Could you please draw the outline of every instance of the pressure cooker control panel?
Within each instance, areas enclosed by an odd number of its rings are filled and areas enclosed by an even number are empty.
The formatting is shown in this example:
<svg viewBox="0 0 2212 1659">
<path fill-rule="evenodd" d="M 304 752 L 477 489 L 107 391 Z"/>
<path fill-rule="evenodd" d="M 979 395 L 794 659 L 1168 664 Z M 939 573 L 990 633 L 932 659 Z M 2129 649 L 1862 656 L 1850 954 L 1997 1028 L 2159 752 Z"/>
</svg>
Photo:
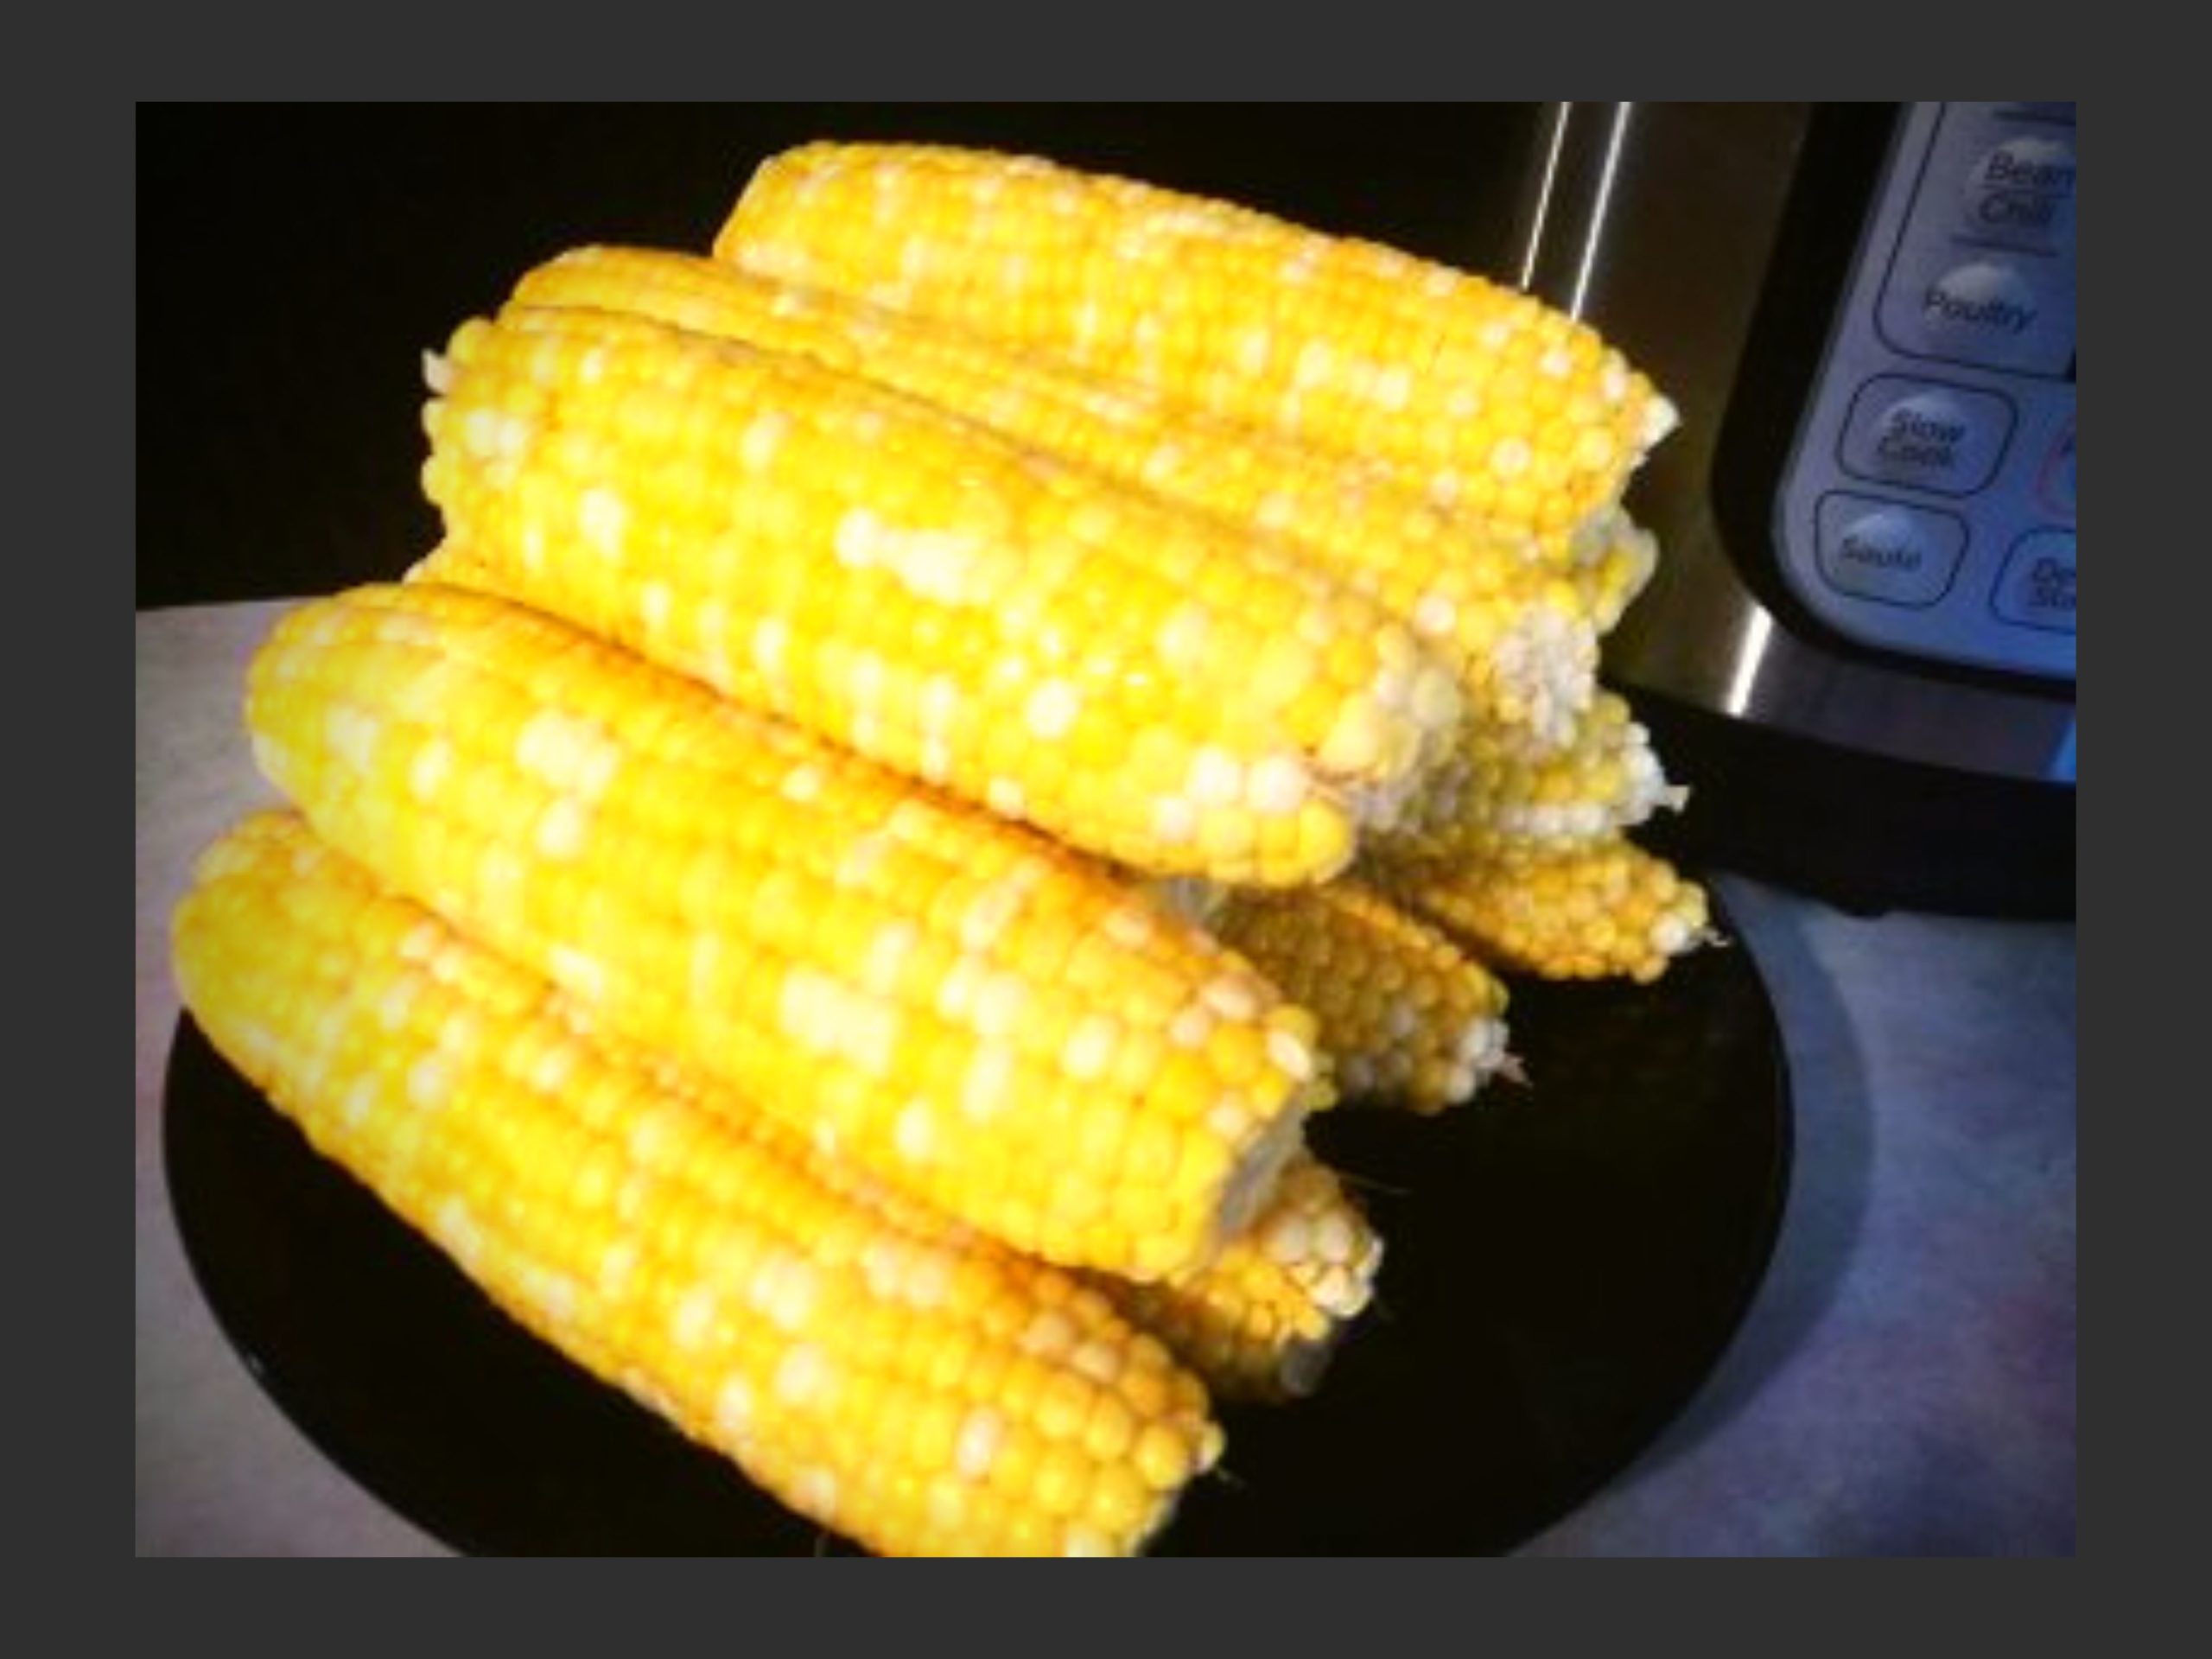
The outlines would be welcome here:
<svg viewBox="0 0 2212 1659">
<path fill-rule="evenodd" d="M 1777 544 L 1790 590 L 1821 620 L 1858 642 L 1949 662 L 2073 680 L 2075 670 L 2075 119 L 2073 104 L 1945 103 L 1907 106 L 1777 500 Z"/>
</svg>

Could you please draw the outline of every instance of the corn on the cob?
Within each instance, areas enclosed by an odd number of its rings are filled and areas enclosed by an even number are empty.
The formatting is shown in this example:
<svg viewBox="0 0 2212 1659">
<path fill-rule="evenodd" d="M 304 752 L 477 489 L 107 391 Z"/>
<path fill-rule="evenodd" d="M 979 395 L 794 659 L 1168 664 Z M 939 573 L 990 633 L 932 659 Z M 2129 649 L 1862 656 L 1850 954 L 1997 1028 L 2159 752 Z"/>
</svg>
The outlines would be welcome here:
<svg viewBox="0 0 2212 1659">
<path fill-rule="evenodd" d="M 1438 512 L 1388 469 L 1364 457 L 1335 457 L 1274 432 L 1179 408 L 1147 388 L 1115 381 L 958 329 L 677 251 L 589 246 L 571 251 L 524 275 L 512 297 L 516 306 L 617 310 L 772 350 L 798 352 L 945 406 L 998 429 L 1282 543 L 1316 568 L 1382 600 L 1459 673 L 1471 716 L 1503 737 L 1543 747 L 1560 741 L 1594 684 L 1599 623 L 1610 626 L 1641 579 L 1637 564 L 1651 543 L 1616 512 L 1578 537 L 1546 537 Z"/>
<path fill-rule="evenodd" d="M 1241 889 L 1228 894 L 1210 924 L 1214 933 L 1318 1019 L 1319 1041 L 1347 1097 L 1371 1097 L 1430 1114 L 1471 1097 L 1487 1077 L 1506 1066 L 1506 989 L 1497 978 L 1439 931 L 1360 882 L 1344 878 L 1322 887 L 1277 893 Z"/>
<path fill-rule="evenodd" d="M 563 995 L 384 887 L 285 813 L 249 818 L 207 852 L 175 920 L 175 960 L 185 1003 L 216 1046 L 327 1154 L 438 1246 L 517 1321 L 735 1463 L 785 1504 L 881 1553 L 1128 1553 L 1140 1546 L 1221 1445 L 1198 1382 L 1076 1278 L 946 1224 L 922 1207 L 823 1166 L 763 1118 L 676 1067 L 594 1032 Z"/>
<path fill-rule="evenodd" d="M 1391 896 L 1462 939 L 1481 957 L 1496 967 L 1549 979 L 1625 977 L 1645 982 L 1658 979 L 1675 957 L 1712 939 L 1707 893 L 1665 859 L 1617 836 L 1586 845 L 1555 849 L 1508 842 L 1483 854 L 1449 861 L 1377 866 L 1369 874 Z"/>
<path fill-rule="evenodd" d="M 1128 1317 L 1159 1337 L 1224 1400 L 1279 1402 L 1312 1393 L 1349 1325 L 1370 1305 L 1383 1243 L 1334 1172 L 1311 1156 L 1301 1156 L 1287 1171 L 1266 1212 L 1202 1272 L 1174 1281 L 1140 1285 L 1105 1277 L 1093 1280 Z"/>
<path fill-rule="evenodd" d="M 1379 604 L 1209 518 L 1111 482 L 931 404 L 813 361 L 604 311 L 524 308 L 461 327 L 437 371 L 425 486 L 486 583 L 905 772 L 1135 868 L 1273 885 L 1324 878 L 1349 861 L 1359 823 L 1392 817 L 1460 721 L 1457 683 Z"/>
<path fill-rule="evenodd" d="M 262 768 L 327 840 L 492 945 L 574 993 L 613 1029 L 705 1070 L 830 1147 L 963 1219 L 1049 1259 L 1151 1278 L 1193 1266 L 1254 1214 L 1327 1086 L 1313 1053 L 1313 1022 L 1246 963 L 1096 864 L 1020 828 L 954 804 L 550 617 L 487 595 L 419 582 L 356 590 L 289 613 L 251 664 L 247 716 Z"/>
<path fill-rule="evenodd" d="M 1632 468 L 1676 421 L 1672 407 L 1594 332 L 1522 293 L 1367 241 L 1323 234 L 1240 207 L 1021 157 L 933 146 L 814 143 L 772 157 L 754 173 L 715 239 L 716 256 L 771 276 L 839 289 L 887 306 L 982 329 L 1257 424 L 1278 426 L 1339 453 L 1382 455 L 1413 471 L 1439 504 L 1548 531 L 1564 530 L 1617 499 Z"/>
<path fill-rule="evenodd" d="M 1601 841 L 1646 822 L 1659 810 L 1679 810 L 1688 799 L 1688 788 L 1671 783 L 1645 728 L 1635 719 L 1631 707 L 1617 694 L 1601 690 L 1575 723 L 1571 743 L 1554 753 L 1534 755 L 1473 737 L 1450 761 L 1435 769 L 1426 789 L 1402 820 L 1376 839 L 1376 851 L 1386 857 L 1479 855 L 1503 843 L 1524 842 L 1561 849 Z"/>
</svg>

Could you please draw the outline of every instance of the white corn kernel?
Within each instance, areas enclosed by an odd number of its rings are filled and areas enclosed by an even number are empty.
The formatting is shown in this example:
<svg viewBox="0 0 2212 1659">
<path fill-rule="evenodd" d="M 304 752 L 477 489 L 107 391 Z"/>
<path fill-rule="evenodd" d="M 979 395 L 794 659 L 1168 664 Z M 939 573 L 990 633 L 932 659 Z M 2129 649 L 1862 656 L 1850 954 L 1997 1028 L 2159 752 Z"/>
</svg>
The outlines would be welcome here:
<svg viewBox="0 0 2212 1659">
<path fill-rule="evenodd" d="M 749 1433 L 754 1421 L 755 1398 L 753 1389 L 742 1376 L 732 1375 L 724 1382 L 715 1399 L 715 1423 L 718 1432 L 734 1440 L 741 1440 Z"/>
<path fill-rule="evenodd" d="M 1237 760 L 1218 747 L 1208 745 L 1198 747 L 1192 758 L 1186 785 L 1188 797 L 1201 808 L 1224 808 L 1238 803 L 1243 792 L 1243 771 Z"/>
<path fill-rule="evenodd" d="M 605 486 L 594 486 L 583 493 L 579 502 L 579 531 L 584 542 L 606 556 L 619 555 L 626 533 L 630 514 L 627 504 L 620 495 Z"/>
<path fill-rule="evenodd" d="M 849 509 L 839 520 L 834 536 L 834 551 L 839 563 L 849 568 L 862 569 L 873 562 L 883 527 L 874 513 L 862 505 Z"/>
<path fill-rule="evenodd" d="M 1179 1047 L 1193 1050 L 1202 1047 L 1214 1027 L 1215 1020 L 1211 1010 L 1199 1003 L 1191 1003 L 1181 1008 L 1171 1020 L 1168 1029 L 1169 1040 Z"/>
<path fill-rule="evenodd" d="M 779 410 L 767 410 L 757 414 L 748 424 L 739 444 L 741 462 L 748 470 L 761 471 L 767 467 L 780 448 L 791 425 L 790 417 Z"/>
<path fill-rule="evenodd" d="M 1416 629 L 1427 637 L 1440 638 L 1450 635 L 1457 624 L 1456 607 L 1449 598 L 1441 593 L 1431 592 L 1423 595 L 1415 606 L 1413 619 Z"/>
<path fill-rule="evenodd" d="M 540 853 L 548 859 L 563 861 L 579 856 L 588 836 L 588 822 L 587 812 L 573 797 L 563 796 L 550 803 L 538 818 L 535 842 Z"/>
<path fill-rule="evenodd" d="M 1314 1245 L 1321 1259 L 1333 1264 L 1349 1263 L 1354 1255 L 1355 1234 L 1349 1221 L 1342 1214 L 1332 1212 L 1320 1217 L 1314 1229 Z"/>
<path fill-rule="evenodd" d="M 1060 679 L 1049 679 L 1038 685 L 1030 695 L 1025 709 L 1025 722 L 1032 734 L 1043 741 L 1057 741 L 1072 729 L 1081 708 L 1081 696 L 1073 686 Z"/>
<path fill-rule="evenodd" d="M 1198 822 L 1198 810 L 1188 798 L 1179 794 L 1160 797 L 1154 803 L 1152 816 L 1152 831 L 1154 838 L 1165 846 L 1185 846 L 1196 837 Z"/>
<path fill-rule="evenodd" d="M 1004 1421 L 996 1410 L 988 1405 L 973 1407 L 963 1421 L 955 1443 L 955 1465 L 959 1474 L 968 1481 L 982 1481 L 991 1468 L 1004 1438 Z"/>
<path fill-rule="evenodd" d="M 1286 756 L 1270 755 L 1254 765 L 1248 777 L 1247 802 L 1255 810 L 1270 817 L 1294 815 L 1307 799 L 1308 781 L 1305 767 L 1299 760 Z"/>
<path fill-rule="evenodd" d="M 1061 1056 L 1061 1065 L 1070 1076 L 1079 1080 L 1091 1080 L 1103 1074 L 1109 1066 L 1122 1037 L 1120 1021 L 1109 1014 L 1095 1012 L 1084 1016 L 1071 1031 Z"/>
<path fill-rule="evenodd" d="M 902 1157 L 913 1163 L 928 1160 L 935 1146 L 936 1130 L 934 1116 L 927 1103 L 912 1099 L 902 1109 L 894 1124 L 894 1144 Z"/>
<path fill-rule="evenodd" d="M 999 1116 L 1005 1107 L 1007 1092 L 1013 1080 L 1014 1056 L 1010 1051 L 995 1046 L 980 1046 L 963 1077 L 960 1105 L 964 1115 L 975 1122 L 988 1122 Z"/>
<path fill-rule="evenodd" d="M 801 1343 L 788 1351 L 778 1365 L 773 1385 L 778 1397 L 790 1405 L 804 1406 L 822 1403 L 828 1392 L 833 1373 L 822 1351 L 811 1343 Z"/>
<path fill-rule="evenodd" d="M 1251 987 L 1239 979 L 1217 976 L 1202 988 L 1200 994 L 1205 1003 L 1226 1020 L 1243 1022 L 1256 1018 L 1261 1011 L 1260 1000 Z"/>
<path fill-rule="evenodd" d="M 671 1315 L 670 1336 L 678 1348 L 694 1351 L 704 1345 L 714 1329 L 718 1312 L 713 1292 L 705 1287 L 694 1287 L 678 1300 Z"/>
<path fill-rule="evenodd" d="M 1266 1033 L 1265 1043 L 1268 1054 L 1280 1070 L 1295 1081 L 1303 1082 L 1310 1079 L 1316 1074 L 1317 1064 L 1312 1050 L 1291 1031 L 1272 1027 Z"/>
<path fill-rule="evenodd" d="M 1268 1254 L 1278 1262 L 1294 1264 L 1307 1259 L 1312 1250 L 1311 1229 L 1303 1216 L 1294 1213 L 1283 1216 L 1268 1227 L 1263 1240 Z"/>
</svg>

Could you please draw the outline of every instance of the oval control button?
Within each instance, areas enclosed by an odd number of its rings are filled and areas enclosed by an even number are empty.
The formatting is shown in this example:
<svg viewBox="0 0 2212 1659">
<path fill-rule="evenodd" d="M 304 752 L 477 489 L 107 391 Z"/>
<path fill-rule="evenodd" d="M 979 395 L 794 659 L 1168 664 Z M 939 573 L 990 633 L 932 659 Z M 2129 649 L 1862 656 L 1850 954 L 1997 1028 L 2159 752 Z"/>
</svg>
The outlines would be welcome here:
<svg viewBox="0 0 2212 1659">
<path fill-rule="evenodd" d="M 1929 283 L 1921 299 L 1922 324 L 1929 341 L 1950 353 L 1978 359 L 2009 360 L 2022 340 L 2030 337 L 2041 317 L 2041 302 L 2028 278 L 2015 266 L 1990 260 L 1978 260 L 1953 269 Z"/>
<path fill-rule="evenodd" d="M 1923 607 L 1935 604 L 1949 588 L 1966 545 L 1967 526 L 1954 514 L 1841 493 L 1823 497 L 1817 512 L 1818 562 L 1824 579 L 1840 592 L 1891 605 Z"/>
<path fill-rule="evenodd" d="M 2076 632 L 2076 585 L 2075 537 L 2072 532 L 2041 529 L 2022 537 L 2008 556 L 1991 599 L 1996 614 L 2008 622 L 2072 634 Z"/>
<path fill-rule="evenodd" d="M 2027 133 L 2009 138 L 1986 152 L 1969 171 L 1964 192 L 1965 220 L 1974 233 L 2012 245 L 2040 249 L 2056 249 L 2071 239 L 2077 169 L 2074 145 L 2061 137 Z"/>
<path fill-rule="evenodd" d="M 1867 383 L 1854 402 L 1842 442 L 1841 462 L 1847 470 L 1860 476 L 1951 493 L 1967 493 L 1981 488 L 1993 474 L 2009 440 L 2014 420 L 2012 403 L 1996 393 L 1895 376 L 1881 376 Z"/>
</svg>

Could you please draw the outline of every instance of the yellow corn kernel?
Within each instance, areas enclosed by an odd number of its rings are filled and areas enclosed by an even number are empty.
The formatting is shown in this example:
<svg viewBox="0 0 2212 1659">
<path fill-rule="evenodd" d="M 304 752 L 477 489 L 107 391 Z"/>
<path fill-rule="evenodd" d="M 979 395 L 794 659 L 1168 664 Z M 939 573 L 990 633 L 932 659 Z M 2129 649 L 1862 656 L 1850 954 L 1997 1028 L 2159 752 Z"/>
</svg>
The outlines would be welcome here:
<svg viewBox="0 0 2212 1659">
<path fill-rule="evenodd" d="M 321 842 L 291 813 L 249 817 L 205 854 L 174 919 L 174 960 L 185 1006 L 216 1046 L 326 1155 L 346 1168 L 528 1330 L 730 1459 L 785 1504 L 881 1554 L 988 1554 L 1015 1536 L 1052 1553 L 1135 1551 L 1169 1515 L 1177 1487 L 1154 1477 L 1205 1467 L 1220 1438 L 1187 1389 L 1124 1389 L 1120 1375 L 1154 1375 L 1169 1362 L 1157 1344 L 1063 1273 L 950 1225 L 933 1212 L 818 1156 L 717 1084 L 598 1030 L 573 999 L 474 943 Z M 993 1467 L 999 1447 L 1032 1430 L 990 1382 L 979 1355 L 1025 1358 L 1049 1384 L 1077 1386 L 1128 1430 L 1106 1441 L 1077 1431 L 1052 1440 L 1037 1482 L 1009 1484 Z M 1023 1325 L 1071 1310 L 1088 1366 L 1030 1359 L 990 1323 Z M 565 1056 L 558 1078 L 544 1072 L 544 1055 Z M 948 1346 L 966 1363 L 941 1367 Z"/>
<path fill-rule="evenodd" d="M 772 276 L 824 286 L 943 321 L 973 327 L 1254 424 L 1279 426 L 1325 449 L 1389 456 L 1446 503 L 1550 531 L 1571 526 L 1616 500 L 1633 467 L 1676 421 L 1673 408 L 1597 334 L 1522 293 L 1372 243 L 1319 233 L 1243 207 L 1023 157 L 921 145 L 811 143 L 772 157 L 754 173 L 715 239 L 716 257 Z"/>
<path fill-rule="evenodd" d="M 796 1132 L 1020 1247 L 1062 1262 L 1154 1276 L 1200 1259 L 1260 1204 L 1326 1083 L 1228 1044 L 1185 1052 L 1175 1088 L 1132 1089 L 1119 1062 L 1140 988 L 1166 976 L 1187 1001 L 1225 983 L 1243 1000 L 1255 1043 L 1281 994 L 1204 932 L 1162 912 L 1135 932 L 1106 918 L 1147 906 L 1118 874 L 1010 823 L 959 806 L 552 618 L 488 594 L 420 582 L 358 589 L 290 613 L 254 659 L 246 710 L 260 766 L 331 843 L 586 1003 L 609 1027 L 698 1066 L 782 1117 Z M 919 982 L 905 969 L 926 945 L 943 973 Z M 892 850 L 906 855 L 896 889 L 876 879 Z M 424 772 L 423 753 L 450 751 L 447 765 Z M 1145 1053 L 1169 1046 L 1155 1020 Z M 1050 980 L 1028 964 L 1070 963 Z M 531 902 L 504 902 L 518 880 Z"/>
<path fill-rule="evenodd" d="M 1344 819 L 1346 843 L 1377 796 L 1407 788 L 1449 742 L 1459 708 L 1389 698 L 1403 659 L 1444 675 L 1381 605 L 1252 537 L 821 362 L 606 311 L 520 307 L 459 329 L 447 356 L 446 391 L 431 404 L 426 489 L 471 562 L 470 582 L 554 613 L 903 772 L 1135 868 L 1272 885 L 1320 879 L 1303 838 L 1262 836 L 1257 825 L 1312 802 Z M 1196 800 L 1182 788 L 1141 789 L 1131 761 L 1137 732 L 1160 732 L 1186 772 L 1201 750 L 1218 747 L 1248 768 L 1268 758 L 1292 765 L 1304 786 L 1294 801 Z M 1333 672 L 1318 707 L 1266 702 L 1245 672 L 1273 607 L 1309 619 Z M 1209 648 L 1170 661 L 1160 639 L 1170 618 L 1200 618 Z M 1329 741 L 1344 722 L 1369 721 L 1385 740 L 1350 753 Z"/>
</svg>

